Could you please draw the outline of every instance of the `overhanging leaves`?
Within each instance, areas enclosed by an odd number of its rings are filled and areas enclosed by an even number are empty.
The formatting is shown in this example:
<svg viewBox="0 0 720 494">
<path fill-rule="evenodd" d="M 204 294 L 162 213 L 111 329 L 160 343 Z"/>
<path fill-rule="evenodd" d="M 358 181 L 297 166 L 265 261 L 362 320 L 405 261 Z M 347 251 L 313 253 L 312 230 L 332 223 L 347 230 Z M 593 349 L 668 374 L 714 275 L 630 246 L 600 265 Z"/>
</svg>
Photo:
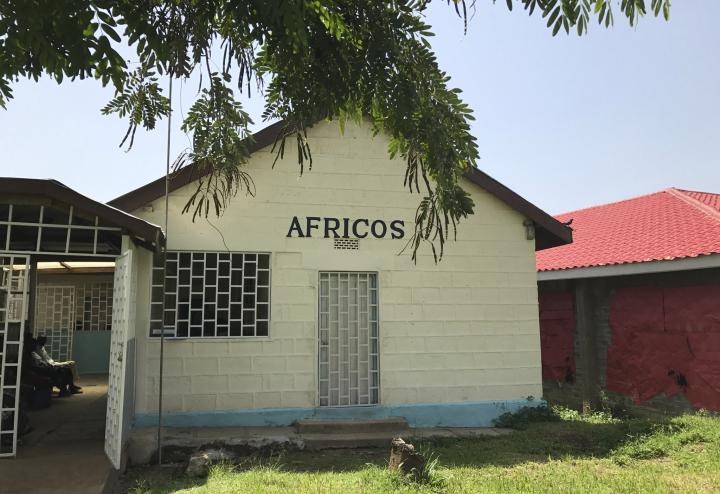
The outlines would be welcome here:
<svg viewBox="0 0 720 494">
<path fill-rule="evenodd" d="M 420 197 L 410 244 L 414 260 L 421 245 L 428 244 L 436 260 L 441 259 L 447 239 L 453 238 L 459 221 L 473 213 L 473 202 L 459 184 L 464 171 L 475 165 L 479 150 L 470 132 L 471 110 L 459 97 L 460 90 L 449 88 L 449 78 L 439 67 L 428 42 L 433 33 L 422 17 L 431 0 L 363 1 L 350 0 L 208 0 L 197 2 L 174 0 L 6 0 L 0 3 L 0 107 L 12 97 L 12 83 L 19 78 L 37 79 L 45 73 L 57 80 L 94 77 L 103 85 L 113 84 L 115 96 L 102 111 L 128 119 L 128 129 L 120 144 L 132 147 L 138 125 L 151 130 L 170 109 L 157 77 L 169 74 L 183 79 L 200 72 L 203 81 L 181 128 L 192 135 L 192 147 L 176 159 L 175 168 L 190 166 L 198 181 L 184 211 L 197 216 L 219 215 L 238 191 L 255 194 L 254 184 L 241 165 L 246 162 L 249 119 L 236 95 L 251 96 L 252 82 L 260 90 L 262 78 L 266 78 L 264 119 L 284 119 L 285 128 L 275 148 L 278 158 L 285 156 L 286 142 L 293 142 L 301 174 L 312 166 L 312 154 L 306 131 L 309 126 L 325 118 L 368 120 L 374 131 L 390 136 L 389 154 L 403 158 L 406 164 L 405 186 Z M 531 15 L 539 12 L 553 34 L 573 29 L 584 35 L 593 18 L 606 27 L 614 22 L 611 0 L 504 0 L 510 10 L 517 2 Z M 632 26 L 647 12 L 669 18 L 670 0 L 618 0 L 619 10 Z M 465 30 L 476 1 L 445 0 L 461 16 Z M 127 44 L 136 52 L 130 68 L 118 52 L 121 44 Z"/>
</svg>

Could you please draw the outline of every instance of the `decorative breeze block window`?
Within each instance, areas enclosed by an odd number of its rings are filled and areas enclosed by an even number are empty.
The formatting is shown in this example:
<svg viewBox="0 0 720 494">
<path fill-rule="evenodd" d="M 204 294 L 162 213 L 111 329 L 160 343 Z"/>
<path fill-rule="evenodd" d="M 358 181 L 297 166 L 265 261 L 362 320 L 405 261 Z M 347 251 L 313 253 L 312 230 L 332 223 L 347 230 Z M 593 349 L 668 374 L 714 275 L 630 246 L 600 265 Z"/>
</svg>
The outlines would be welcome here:
<svg viewBox="0 0 720 494">
<path fill-rule="evenodd" d="M 61 362 L 71 360 L 72 356 L 73 330 L 73 313 L 75 290 L 74 286 L 39 285 L 36 292 L 36 304 L 34 328 L 34 336 L 43 335 L 47 337 L 46 350 L 53 359 Z"/>
<path fill-rule="evenodd" d="M 339 250 L 359 250 L 359 239 L 355 238 L 334 238 L 334 249 Z"/>
<path fill-rule="evenodd" d="M 151 319 L 151 336 L 158 336 L 164 325 L 166 336 L 184 338 L 242 337 L 268 336 L 270 307 L 270 255 L 254 253 L 198 252 L 167 252 L 166 275 L 163 288 L 163 267 L 157 264 L 153 269 Z M 165 304 L 163 313 L 163 295 Z"/>
<path fill-rule="evenodd" d="M 112 318 L 113 281 L 105 282 L 87 282 L 76 285 L 76 294 L 75 331 L 111 331 Z"/>
</svg>

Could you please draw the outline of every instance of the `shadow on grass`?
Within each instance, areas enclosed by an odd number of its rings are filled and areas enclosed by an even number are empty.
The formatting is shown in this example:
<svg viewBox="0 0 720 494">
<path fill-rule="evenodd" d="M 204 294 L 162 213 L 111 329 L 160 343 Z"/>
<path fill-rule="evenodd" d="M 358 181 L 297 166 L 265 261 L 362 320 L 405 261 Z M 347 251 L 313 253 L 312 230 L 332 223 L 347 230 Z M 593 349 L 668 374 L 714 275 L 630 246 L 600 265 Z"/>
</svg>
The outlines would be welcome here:
<svg viewBox="0 0 720 494">
<path fill-rule="evenodd" d="M 664 421 L 633 419 L 609 423 L 591 423 L 580 421 L 541 422 L 528 424 L 528 428 L 505 435 L 460 439 L 446 438 L 419 443 L 415 442 L 416 447 L 427 448 L 439 457 L 442 466 L 475 468 L 496 466 L 509 467 L 529 462 L 545 462 L 551 459 L 607 458 L 618 448 L 644 434 L 648 434 Z M 367 468 L 368 464 L 383 467 L 387 464 L 390 448 L 389 443 L 387 448 L 310 451 L 291 451 L 254 454 L 240 458 L 234 469 L 240 471 L 269 467 L 280 472 L 302 473 L 357 472 Z M 190 479 L 184 476 L 183 468 L 141 467 L 130 471 L 123 480 L 124 489 L 116 492 L 157 493 L 169 493 L 205 484 L 206 479 Z"/>
<path fill-rule="evenodd" d="M 650 432 L 660 424 L 656 421 L 642 420 L 630 420 L 614 423 L 594 423 L 565 421 L 530 424 L 526 430 L 518 431 L 508 435 L 483 439 L 464 439 L 450 443 L 444 441 L 436 442 L 430 446 L 440 455 L 443 465 L 460 467 L 497 466 L 507 467 L 526 462 L 543 462 L 553 459 L 565 458 L 570 459 L 597 458 L 607 458 L 618 448 L 637 437 Z"/>
<path fill-rule="evenodd" d="M 500 436 L 487 436 L 463 439 L 446 438 L 414 443 L 416 447 L 427 448 L 439 456 L 442 465 L 448 467 L 510 466 L 528 462 L 544 462 L 554 458 L 608 458 L 612 452 L 635 437 L 649 432 L 662 422 L 636 419 L 614 423 L 595 424 L 577 421 L 547 422 L 530 424 L 527 429 Z M 286 452 L 278 462 L 282 470 L 295 472 L 352 471 L 362 469 L 369 463 L 381 466 L 387 463 L 390 449 L 389 443 L 386 449 L 329 450 L 316 452 Z"/>
</svg>

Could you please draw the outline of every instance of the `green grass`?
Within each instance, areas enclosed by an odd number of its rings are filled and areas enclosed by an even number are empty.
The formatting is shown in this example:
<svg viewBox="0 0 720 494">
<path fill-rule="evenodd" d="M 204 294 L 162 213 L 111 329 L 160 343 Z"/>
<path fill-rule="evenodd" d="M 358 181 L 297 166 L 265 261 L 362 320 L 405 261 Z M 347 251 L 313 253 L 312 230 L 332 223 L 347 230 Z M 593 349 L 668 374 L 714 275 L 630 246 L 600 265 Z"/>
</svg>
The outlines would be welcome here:
<svg viewBox="0 0 720 494">
<path fill-rule="evenodd" d="M 378 450 L 325 451 L 316 453 L 290 452 L 268 458 L 248 458 L 239 465 L 227 465 L 214 467 L 208 479 L 192 480 L 185 478 L 178 472 L 148 468 L 133 470 L 126 481 L 134 494 L 185 493 L 396 493 L 569 493 L 644 493 L 687 492 L 710 493 L 720 492 L 720 418 L 699 414 L 658 421 L 635 419 L 615 419 L 606 414 L 595 414 L 585 417 L 570 411 L 553 409 L 549 417 L 531 417 L 522 423 L 523 429 L 506 436 L 459 440 L 443 440 L 419 446 L 439 459 L 422 483 L 412 482 L 386 470 L 388 451 Z"/>
</svg>

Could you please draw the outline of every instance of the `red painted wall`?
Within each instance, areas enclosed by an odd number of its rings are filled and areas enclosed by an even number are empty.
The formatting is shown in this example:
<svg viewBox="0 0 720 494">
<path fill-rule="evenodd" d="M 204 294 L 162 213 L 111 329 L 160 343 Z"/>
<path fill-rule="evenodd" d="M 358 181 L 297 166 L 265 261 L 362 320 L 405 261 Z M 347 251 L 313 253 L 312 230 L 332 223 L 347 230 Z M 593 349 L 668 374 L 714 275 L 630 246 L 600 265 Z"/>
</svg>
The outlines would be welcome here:
<svg viewBox="0 0 720 494">
<path fill-rule="evenodd" d="M 630 396 L 637 404 L 661 393 L 671 396 L 682 392 L 694 407 L 720 411 L 720 285 L 666 288 L 648 287 L 619 288 L 611 294 L 609 322 L 611 329 L 611 342 L 607 357 L 607 390 Z"/>
<path fill-rule="evenodd" d="M 540 326 L 542 365 L 542 376 L 544 380 L 554 380 L 564 382 L 575 382 L 575 369 L 574 346 L 575 322 L 573 296 L 572 292 L 547 292 L 539 294 Z"/>
</svg>

